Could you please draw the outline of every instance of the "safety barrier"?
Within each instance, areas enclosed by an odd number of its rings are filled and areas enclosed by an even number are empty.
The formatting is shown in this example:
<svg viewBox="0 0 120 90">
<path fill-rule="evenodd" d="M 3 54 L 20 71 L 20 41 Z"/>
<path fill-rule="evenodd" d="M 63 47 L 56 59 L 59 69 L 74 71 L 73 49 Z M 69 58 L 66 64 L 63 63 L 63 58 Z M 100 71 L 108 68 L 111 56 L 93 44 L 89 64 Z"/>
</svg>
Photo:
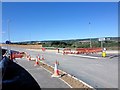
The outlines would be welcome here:
<svg viewBox="0 0 120 90">
<path fill-rule="evenodd" d="M 84 53 L 82 54 L 86 53 L 85 54 L 93 53 L 102 52 L 102 48 L 78 48 L 75 50 L 79 52 L 77 53 Z"/>
<path fill-rule="evenodd" d="M 22 58 L 24 55 L 23 56 L 24 52 L 18 52 L 16 53 L 12 53 L 11 55 L 11 59 L 20 58 Z"/>
<path fill-rule="evenodd" d="M 63 51 L 63 54 L 71 54 L 71 49 L 67 48 L 66 47 Z"/>
<path fill-rule="evenodd" d="M 47 49 L 43 47 L 42 49 L 41 47 L 42 51 L 45 51 Z"/>
<path fill-rule="evenodd" d="M 78 48 L 75 50 L 79 52 L 76 54 L 79 54 L 84 53 L 82 54 L 86 53 L 85 54 L 93 53 L 102 52 L 102 48 Z"/>
<path fill-rule="evenodd" d="M 72 51 L 71 49 L 67 48 L 66 47 L 63 51 L 63 54 L 88 54 L 93 53 L 102 52 L 102 48 L 76 48 L 76 50 Z"/>
</svg>

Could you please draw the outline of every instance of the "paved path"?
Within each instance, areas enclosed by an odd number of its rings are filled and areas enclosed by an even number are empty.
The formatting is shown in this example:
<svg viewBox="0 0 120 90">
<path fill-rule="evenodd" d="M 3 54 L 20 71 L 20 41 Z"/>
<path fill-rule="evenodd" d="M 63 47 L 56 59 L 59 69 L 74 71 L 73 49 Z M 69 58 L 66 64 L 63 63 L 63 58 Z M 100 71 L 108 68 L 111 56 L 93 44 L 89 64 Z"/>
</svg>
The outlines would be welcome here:
<svg viewBox="0 0 120 90">
<path fill-rule="evenodd" d="M 43 67 L 38 66 L 34 66 L 34 63 L 36 62 L 32 61 L 28 61 L 25 59 L 17 59 L 18 64 L 27 70 L 34 78 L 40 86 L 42 88 L 69 88 L 69 86 L 64 83 L 64 82 L 57 78 L 52 78 L 50 73 L 49 73 L 42 68 Z"/>
</svg>

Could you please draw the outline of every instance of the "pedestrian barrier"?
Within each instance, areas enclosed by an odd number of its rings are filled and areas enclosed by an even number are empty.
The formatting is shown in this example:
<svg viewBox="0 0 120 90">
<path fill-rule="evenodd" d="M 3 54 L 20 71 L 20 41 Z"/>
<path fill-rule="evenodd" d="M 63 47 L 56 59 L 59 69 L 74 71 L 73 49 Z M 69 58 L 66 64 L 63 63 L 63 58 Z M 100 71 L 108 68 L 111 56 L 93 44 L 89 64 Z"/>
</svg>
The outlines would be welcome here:
<svg viewBox="0 0 120 90">
<path fill-rule="evenodd" d="M 45 51 L 47 49 L 43 47 L 42 49 L 41 47 L 42 51 Z"/>
<path fill-rule="evenodd" d="M 16 58 L 22 58 L 23 56 L 23 54 L 21 53 L 11 53 L 10 58 L 12 60 Z"/>
<path fill-rule="evenodd" d="M 102 52 L 102 48 L 75 48 L 77 49 L 73 51 L 70 49 L 65 49 L 63 50 L 63 54 L 91 54 L 99 52 Z"/>
<path fill-rule="evenodd" d="M 77 53 L 78 54 L 84 54 L 86 52 L 86 48 L 78 48 L 76 49 Z"/>
<path fill-rule="evenodd" d="M 85 48 L 83 53 L 89 54 L 92 53 L 102 52 L 102 48 Z"/>
<path fill-rule="evenodd" d="M 63 54 L 71 54 L 71 49 L 67 48 L 66 47 L 63 51 Z"/>
</svg>

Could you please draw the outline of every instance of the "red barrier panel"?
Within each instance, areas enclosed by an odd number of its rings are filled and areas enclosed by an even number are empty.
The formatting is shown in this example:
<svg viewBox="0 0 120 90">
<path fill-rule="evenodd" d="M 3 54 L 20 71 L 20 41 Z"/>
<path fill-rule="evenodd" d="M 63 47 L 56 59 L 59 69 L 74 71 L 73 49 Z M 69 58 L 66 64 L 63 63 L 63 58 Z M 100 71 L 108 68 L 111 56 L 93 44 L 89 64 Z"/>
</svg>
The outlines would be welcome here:
<svg viewBox="0 0 120 90">
<path fill-rule="evenodd" d="M 84 53 L 88 54 L 91 53 L 95 53 L 103 51 L 102 50 L 102 48 L 78 48 L 75 50 L 79 52 L 76 54 Z"/>
<path fill-rule="evenodd" d="M 21 54 L 14 54 L 14 57 L 17 58 L 22 58 L 24 56 Z"/>
<path fill-rule="evenodd" d="M 11 58 L 12 59 L 18 58 L 22 58 L 23 56 L 23 52 L 19 53 L 12 53 Z"/>
<path fill-rule="evenodd" d="M 93 53 L 102 52 L 102 48 L 76 48 L 76 49 L 75 53 L 74 50 L 72 53 L 71 49 L 67 48 L 66 47 L 63 51 L 63 54 L 88 54 Z"/>
<path fill-rule="evenodd" d="M 63 51 L 63 54 L 71 54 L 71 49 L 67 48 L 66 47 Z"/>
<path fill-rule="evenodd" d="M 45 51 L 46 49 L 47 48 L 42 48 L 42 51 Z"/>
</svg>

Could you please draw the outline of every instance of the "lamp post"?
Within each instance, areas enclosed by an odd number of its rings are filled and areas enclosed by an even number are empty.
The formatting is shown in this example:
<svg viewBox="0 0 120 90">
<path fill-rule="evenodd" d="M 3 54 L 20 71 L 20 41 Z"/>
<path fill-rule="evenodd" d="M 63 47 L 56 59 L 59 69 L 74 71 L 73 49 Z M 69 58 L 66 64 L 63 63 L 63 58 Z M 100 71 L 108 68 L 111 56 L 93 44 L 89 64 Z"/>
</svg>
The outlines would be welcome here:
<svg viewBox="0 0 120 90">
<path fill-rule="evenodd" d="M 10 28 L 9 30 L 10 19 L 7 20 L 7 25 L 8 37 L 8 41 L 10 41 Z"/>
<path fill-rule="evenodd" d="M 90 48 L 92 48 L 91 40 L 91 36 L 90 39 Z M 91 23 L 89 21 L 89 30 L 90 32 L 90 27 Z"/>
<path fill-rule="evenodd" d="M 101 41 L 101 48 L 103 48 L 103 41 Z"/>
<path fill-rule="evenodd" d="M 7 45 L 8 55 L 11 55 L 10 47 L 8 46 L 10 44 L 10 28 L 9 30 L 10 26 L 9 23 L 10 25 L 10 19 L 8 19 L 7 22 L 7 26 L 8 38 L 8 45 Z M 9 48 L 8 49 L 8 47 L 9 47 Z"/>
</svg>

